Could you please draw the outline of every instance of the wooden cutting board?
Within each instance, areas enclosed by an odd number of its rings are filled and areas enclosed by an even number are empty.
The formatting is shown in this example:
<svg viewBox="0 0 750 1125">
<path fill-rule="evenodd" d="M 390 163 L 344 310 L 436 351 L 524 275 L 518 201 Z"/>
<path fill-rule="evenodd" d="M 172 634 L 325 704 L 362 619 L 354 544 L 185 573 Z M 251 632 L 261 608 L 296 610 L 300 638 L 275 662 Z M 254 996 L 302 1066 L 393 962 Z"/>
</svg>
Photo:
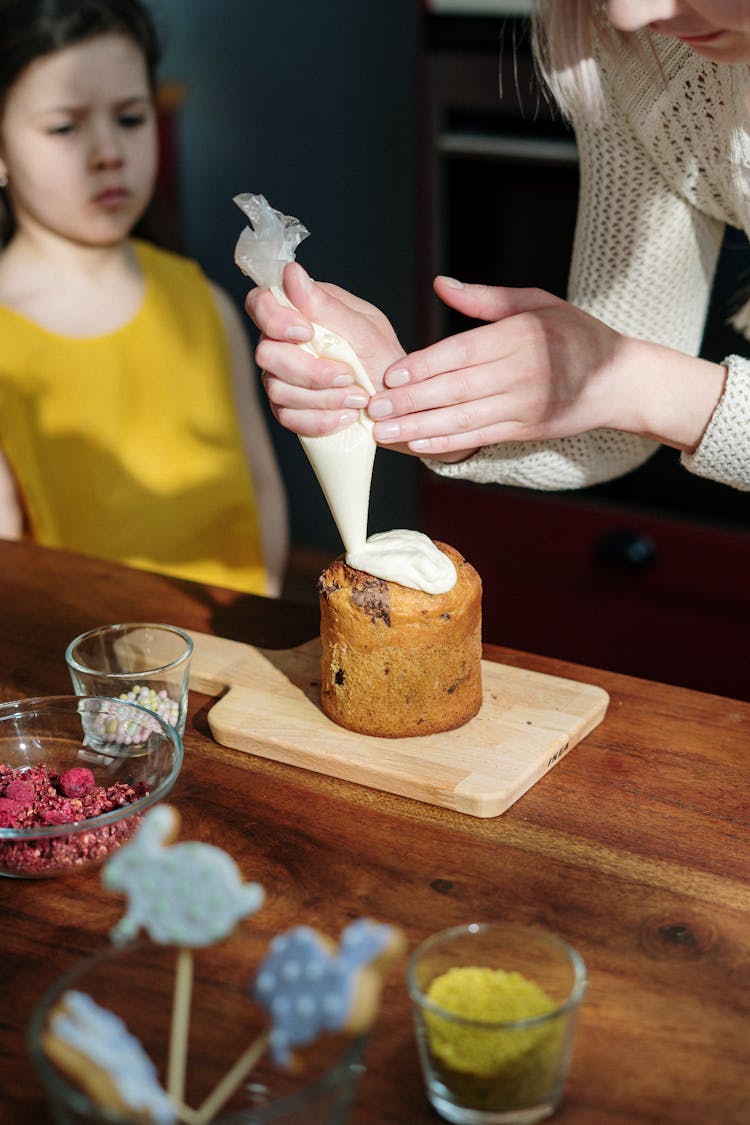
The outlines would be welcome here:
<svg viewBox="0 0 750 1125">
<path fill-rule="evenodd" d="M 599 687 L 483 660 L 483 704 L 478 716 L 456 731 L 426 736 L 392 739 L 359 735 L 337 726 L 323 714 L 319 702 L 320 674 L 320 638 L 288 650 L 267 650 L 195 632 L 190 688 L 213 696 L 225 692 L 207 715 L 213 737 L 222 745 L 479 817 L 495 817 L 506 810 L 603 719 L 609 702 L 608 694 Z"/>
</svg>

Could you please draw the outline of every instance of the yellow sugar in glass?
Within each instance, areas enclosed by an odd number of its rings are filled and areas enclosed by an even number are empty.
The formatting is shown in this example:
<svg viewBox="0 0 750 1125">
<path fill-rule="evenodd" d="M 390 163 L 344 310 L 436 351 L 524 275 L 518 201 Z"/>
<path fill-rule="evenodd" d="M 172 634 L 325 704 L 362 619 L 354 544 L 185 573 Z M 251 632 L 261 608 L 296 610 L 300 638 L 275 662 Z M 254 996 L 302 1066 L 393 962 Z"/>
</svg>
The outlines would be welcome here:
<svg viewBox="0 0 750 1125">
<path fill-rule="evenodd" d="M 439 1067 L 443 1079 L 467 1104 L 479 1107 L 520 1104 L 548 1082 L 550 1070 L 555 1066 L 561 1043 L 561 1022 L 556 1019 L 529 1026 L 501 1026 L 555 1013 L 556 1005 L 539 985 L 517 972 L 483 967 L 464 966 L 452 968 L 434 979 L 426 992 L 427 998 L 445 1011 L 472 1023 L 463 1023 L 428 1011 L 424 1014 L 433 1062 Z"/>
</svg>

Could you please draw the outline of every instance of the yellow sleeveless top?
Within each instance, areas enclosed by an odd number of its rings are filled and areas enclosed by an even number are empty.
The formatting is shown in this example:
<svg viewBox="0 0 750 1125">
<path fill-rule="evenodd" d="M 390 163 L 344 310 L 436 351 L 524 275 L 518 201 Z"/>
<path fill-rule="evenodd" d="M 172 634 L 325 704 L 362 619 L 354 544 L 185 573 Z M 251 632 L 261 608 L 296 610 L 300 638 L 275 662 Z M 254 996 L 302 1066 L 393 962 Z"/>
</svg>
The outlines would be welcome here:
<svg viewBox="0 0 750 1125">
<path fill-rule="evenodd" d="M 145 296 L 139 311 L 127 325 L 105 336 L 77 340 L 50 332 L 11 310 L 0 307 L 0 445 L 15 475 L 33 539 L 42 544 L 115 560 L 140 568 L 248 592 L 265 593 L 266 585 L 254 491 L 235 414 L 228 343 L 209 285 L 196 263 L 139 241 L 133 242 L 145 277 Z"/>
</svg>

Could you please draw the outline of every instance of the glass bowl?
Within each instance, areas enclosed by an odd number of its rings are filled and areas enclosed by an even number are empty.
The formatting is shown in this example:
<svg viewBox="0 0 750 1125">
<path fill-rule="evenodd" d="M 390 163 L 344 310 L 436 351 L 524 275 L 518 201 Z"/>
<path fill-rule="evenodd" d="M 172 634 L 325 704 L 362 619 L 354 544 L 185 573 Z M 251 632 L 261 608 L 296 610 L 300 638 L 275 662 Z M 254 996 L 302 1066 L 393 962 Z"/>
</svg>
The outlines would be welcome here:
<svg viewBox="0 0 750 1125">
<path fill-rule="evenodd" d="M 56 1125 L 135 1125 L 145 1119 L 137 1110 L 96 1104 L 87 1091 L 56 1066 L 45 1049 L 50 1019 L 69 990 L 85 994 L 99 1007 L 121 1019 L 149 1058 L 162 1089 L 168 1085 L 172 1017 L 175 1000 L 176 948 L 142 941 L 108 949 L 81 961 L 55 983 L 38 1004 L 29 1023 L 27 1041 L 30 1056 L 42 1084 Z M 363 1058 L 369 1038 L 366 1031 L 357 1036 L 324 1035 L 308 1047 L 296 1049 L 297 1063 L 289 1068 L 277 1066 L 268 1051 L 260 1055 L 251 1071 L 243 1076 L 209 1118 L 213 1125 L 343 1125 L 348 1119 L 364 1068 Z M 243 1053 L 267 1031 L 268 1015 L 250 999 L 249 989 L 262 954 L 259 938 L 249 931 L 241 954 L 218 959 L 214 948 L 194 951 L 194 966 L 190 1001 L 183 1102 L 195 1111 L 202 1107 Z M 129 1078 L 122 1075 L 126 1091 L 133 1093 Z M 89 1060 L 88 1073 L 97 1065 Z"/>
<path fill-rule="evenodd" d="M 146 810 L 169 794 L 182 767 L 183 749 L 179 733 L 152 712 L 134 704 L 117 703 L 117 714 L 113 714 L 114 700 L 100 697 L 55 696 L 27 699 L 0 704 L 0 825 L 30 818 L 19 810 L 29 808 L 31 795 L 44 823 L 28 827 L 0 826 L 0 876 L 34 878 L 66 874 L 100 863 L 133 834 Z"/>
</svg>

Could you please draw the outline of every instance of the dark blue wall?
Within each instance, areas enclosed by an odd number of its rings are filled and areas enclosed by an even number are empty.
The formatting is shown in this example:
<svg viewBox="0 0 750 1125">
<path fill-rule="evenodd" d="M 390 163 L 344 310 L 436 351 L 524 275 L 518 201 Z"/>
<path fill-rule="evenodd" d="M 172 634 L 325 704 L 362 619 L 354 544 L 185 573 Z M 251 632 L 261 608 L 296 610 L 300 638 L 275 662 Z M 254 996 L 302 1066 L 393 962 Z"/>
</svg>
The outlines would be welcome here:
<svg viewBox="0 0 750 1125">
<path fill-rule="evenodd" d="M 161 77 L 183 82 L 187 96 L 180 117 L 180 171 L 186 250 L 241 303 L 248 284 L 233 263 L 234 245 L 245 221 L 231 198 L 244 191 L 264 194 L 275 208 L 299 217 L 311 232 L 297 256 L 314 277 L 338 283 L 385 309 L 408 349 L 415 344 L 415 78 L 417 4 L 411 0 L 323 0 L 312 4 L 294 0 L 150 0 L 166 45 Z M 338 534 L 298 441 L 272 421 L 273 433 L 289 493 L 294 541 L 339 550 Z M 376 461 L 369 531 L 415 525 L 415 465 L 410 457 L 379 451 Z"/>
</svg>

